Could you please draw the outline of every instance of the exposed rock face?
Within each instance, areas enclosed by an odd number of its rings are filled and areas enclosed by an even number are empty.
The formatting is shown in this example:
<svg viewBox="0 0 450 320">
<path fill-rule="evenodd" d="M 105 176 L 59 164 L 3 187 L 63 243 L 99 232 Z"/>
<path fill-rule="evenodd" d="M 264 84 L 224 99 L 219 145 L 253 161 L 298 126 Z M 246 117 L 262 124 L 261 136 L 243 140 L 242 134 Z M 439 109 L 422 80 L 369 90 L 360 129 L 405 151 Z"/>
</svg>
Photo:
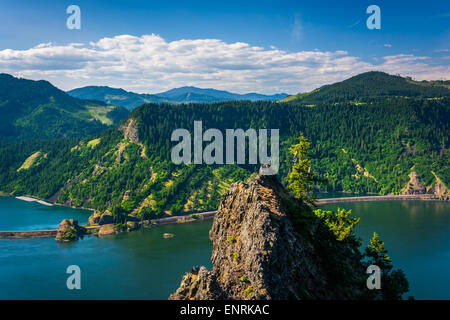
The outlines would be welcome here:
<svg viewBox="0 0 450 320">
<path fill-rule="evenodd" d="M 96 210 L 88 219 L 88 225 L 90 225 L 90 226 L 99 224 L 99 223 L 101 216 L 100 212 Z"/>
<path fill-rule="evenodd" d="M 177 300 L 181 299 L 184 300 L 188 300 L 193 298 L 197 300 L 213 300 L 226 299 L 226 296 L 218 284 L 217 280 L 214 274 L 202 266 L 197 270 L 193 270 L 189 273 L 183 277 L 180 287 L 169 299 Z"/>
<path fill-rule="evenodd" d="M 112 235 L 116 233 L 115 226 L 116 225 L 112 223 L 110 224 L 105 224 L 100 227 L 98 234 L 98 236 L 101 236 Z"/>
<path fill-rule="evenodd" d="M 85 228 L 82 227 L 78 225 L 78 221 L 73 219 L 65 219 L 60 223 L 55 240 L 65 242 L 77 240 L 79 236 L 85 234 L 86 232 Z"/>
<path fill-rule="evenodd" d="M 433 188 L 433 193 L 438 196 L 441 200 L 450 200 L 450 195 L 449 191 L 446 186 L 441 182 L 443 181 L 437 181 L 434 187 Z"/>
<path fill-rule="evenodd" d="M 128 123 L 118 128 L 118 130 L 123 132 L 124 138 L 129 140 L 132 143 L 139 145 L 141 148 L 141 156 L 142 158 L 146 158 L 145 150 L 145 146 L 140 142 L 138 125 L 135 119 L 131 118 L 132 119 L 129 119 Z M 119 155 L 118 162 L 121 163 L 120 157 Z"/>
<path fill-rule="evenodd" d="M 98 225 L 100 225 L 100 228 L 98 232 L 98 236 L 102 236 L 111 235 L 116 233 L 116 227 L 115 229 L 114 219 L 111 212 L 109 210 L 105 210 L 98 220 Z"/>
<path fill-rule="evenodd" d="M 210 272 L 203 267 L 184 276 L 179 289 L 168 299 L 350 299 L 357 298 L 364 288 L 359 278 L 366 273 L 359 257 L 330 235 L 329 229 L 325 227 L 313 215 L 306 229 L 300 234 L 293 222 L 293 216 L 288 210 L 294 203 L 298 209 L 300 204 L 291 198 L 274 176 L 259 175 L 254 181 L 233 184 L 222 200 L 210 231 L 210 238 L 213 243 L 212 260 L 214 269 Z M 337 284 L 341 280 L 346 282 Z"/>
<path fill-rule="evenodd" d="M 127 221 L 126 224 L 127 228 L 127 232 L 134 231 L 138 229 L 139 227 L 139 223 L 135 221 Z"/>
<path fill-rule="evenodd" d="M 96 211 L 89 217 L 88 222 L 88 226 L 95 226 L 99 225 L 100 227 L 97 235 L 108 235 L 118 233 L 115 227 L 115 223 L 114 218 L 109 210 L 104 210 L 103 214 L 98 211 Z M 126 232 L 134 231 L 140 228 L 140 223 L 139 219 L 129 214 L 126 218 L 125 228 L 120 231 L 128 231 Z"/>
<path fill-rule="evenodd" d="M 101 216 L 98 223 L 100 225 L 110 224 L 114 223 L 114 219 L 111 212 L 107 210 L 105 210 L 105 211 Z"/>
<path fill-rule="evenodd" d="M 438 176 L 432 171 L 431 173 L 434 175 L 436 181 L 434 186 L 432 188 L 432 192 L 440 198 L 440 199 L 445 200 L 450 200 L 450 193 L 447 187 L 446 186 Z"/>
<path fill-rule="evenodd" d="M 420 178 L 416 172 L 413 171 L 409 174 L 410 180 L 405 186 L 402 190 L 401 193 L 405 195 L 418 194 L 418 195 L 423 194 L 433 195 L 437 198 L 443 200 L 450 200 L 450 192 L 440 178 L 432 171 L 430 172 L 435 176 L 435 181 L 432 185 L 425 187 Z"/>
<path fill-rule="evenodd" d="M 426 188 L 425 188 L 416 172 L 413 171 L 409 174 L 410 180 L 407 184 L 402 191 L 402 194 L 422 194 L 426 193 Z"/>
<path fill-rule="evenodd" d="M 129 198 L 131 193 L 131 190 L 126 190 L 123 197 L 122 201 L 123 201 Z"/>
<path fill-rule="evenodd" d="M 138 130 L 137 124 L 135 119 L 131 118 L 126 125 L 120 126 L 119 130 L 123 132 L 125 138 L 130 140 L 133 143 L 138 144 L 140 143 L 139 139 Z"/>
</svg>

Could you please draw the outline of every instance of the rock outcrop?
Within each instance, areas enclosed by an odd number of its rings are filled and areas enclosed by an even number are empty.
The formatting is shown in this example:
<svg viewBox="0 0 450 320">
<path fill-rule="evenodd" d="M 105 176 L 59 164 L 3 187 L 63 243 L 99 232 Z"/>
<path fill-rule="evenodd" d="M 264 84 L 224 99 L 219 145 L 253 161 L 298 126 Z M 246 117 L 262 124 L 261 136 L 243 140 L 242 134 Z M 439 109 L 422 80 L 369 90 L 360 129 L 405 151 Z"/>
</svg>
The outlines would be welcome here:
<svg viewBox="0 0 450 320">
<path fill-rule="evenodd" d="M 432 190 L 433 194 L 437 195 L 441 200 L 444 200 L 449 201 L 450 199 L 450 192 L 447 187 L 437 175 L 432 171 L 431 172 L 434 176 L 436 181 L 434 185 L 433 187 L 432 185 Z"/>
<path fill-rule="evenodd" d="M 125 139 L 129 139 L 132 143 L 138 144 L 140 143 L 138 131 L 138 127 L 135 119 L 131 118 L 132 119 L 129 119 L 127 123 L 119 127 L 118 130 L 123 132 L 123 134 Z"/>
<path fill-rule="evenodd" d="M 115 224 L 111 223 L 109 224 L 105 224 L 101 225 L 101 226 L 98 232 L 98 236 L 103 236 L 112 235 L 116 233 L 116 231 Z"/>
<path fill-rule="evenodd" d="M 409 175 L 410 179 L 403 189 L 402 188 L 401 194 L 406 195 L 433 195 L 436 199 L 445 200 L 449 201 L 450 197 L 450 193 L 447 187 L 437 175 L 432 171 L 430 172 L 434 175 L 435 180 L 433 184 L 429 186 L 425 186 L 416 172 L 412 171 Z"/>
<path fill-rule="evenodd" d="M 98 219 L 98 224 L 100 227 L 98 232 L 97 235 L 100 236 L 112 235 L 116 233 L 116 230 L 114 218 L 112 214 L 109 210 L 105 210 Z"/>
<path fill-rule="evenodd" d="M 78 225 L 78 221 L 73 219 L 64 219 L 60 224 L 55 239 L 58 241 L 65 242 L 77 240 L 82 235 L 86 234 L 86 229 Z"/>
<path fill-rule="evenodd" d="M 96 210 L 88 219 L 88 224 L 89 226 L 98 225 L 100 221 L 101 215 L 101 213 L 100 212 Z"/>
<path fill-rule="evenodd" d="M 88 222 L 88 226 L 99 226 L 98 230 L 97 235 L 101 236 L 110 235 L 126 231 L 127 232 L 135 231 L 141 227 L 140 220 L 134 216 L 128 215 L 124 224 L 117 224 L 112 214 L 109 210 L 105 210 L 103 213 L 96 211 L 89 217 Z"/>
<path fill-rule="evenodd" d="M 105 210 L 104 212 L 99 219 L 98 224 L 101 225 L 111 224 L 114 223 L 114 219 L 111 212 L 109 210 Z"/>
<path fill-rule="evenodd" d="M 129 140 L 132 143 L 139 145 L 141 149 L 141 156 L 142 158 L 146 158 L 146 148 L 141 142 L 139 138 L 139 131 L 137 122 L 134 118 L 130 118 L 127 123 L 123 125 L 118 128 L 119 131 L 123 132 L 124 138 Z M 121 163 L 121 159 L 120 153 L 124 151 L 119 152 L 118 162 L 119 164 Z"/>
<path fill-rule="evenodd" d="M 252 181 L 235 183 L 223 197 L 210 232 L 213 247 L 212 256 L 213 268 L 210 272 L 205 267 L 195 268 L 183 277 L 180 287 L 168 299 L 350 299 L 357 299 L 365 288 L 365 269 L 360 260 L 361 256 L 354 252 L 347 246 L 334 238 L 327 227 L 323 225 L 305 205 L 291 198 L 274 176 L 259 175 Z"/>
<path fill-rule="evenodd" d="M 126 229 L 127 227 L 126 231 L 129 232 L 134 231 L 138 229 L 139 229 L 139 223 L 135 221 L 127 221 L 126 224 Z"/>
<path fill-rule="evenodd" d="M 426 193 L 426 189 L 416 172 L 412 171 L 409 175 L 410 179 L 410 181 L 406 184 L 401 193 L 405 195 L 412 194 L 424 194 Z"/>
</svg>

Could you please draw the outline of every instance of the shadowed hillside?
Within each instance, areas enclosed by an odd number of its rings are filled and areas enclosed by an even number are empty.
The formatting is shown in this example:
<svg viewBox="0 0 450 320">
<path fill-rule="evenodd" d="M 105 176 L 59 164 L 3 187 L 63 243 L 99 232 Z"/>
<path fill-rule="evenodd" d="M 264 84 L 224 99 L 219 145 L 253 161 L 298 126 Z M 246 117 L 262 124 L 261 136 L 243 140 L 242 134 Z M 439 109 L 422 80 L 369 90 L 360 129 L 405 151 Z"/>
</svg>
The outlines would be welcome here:
<svg viewBox="0 0 450 320">
<path fill-rule="evenodd" d="M 79 137 L 97 133 L 112 125 L 116 124 L 127 115 L 127 111 L 121 107 L 109 106 L 99 101 L 93 101 L 81 100 L 73 97 L 44 80 L 36 81 L 17 78 L 7 74 L 0 74 L 0 140 L 39 139 L 51 139 L 67 137 Z"/>
</svg>

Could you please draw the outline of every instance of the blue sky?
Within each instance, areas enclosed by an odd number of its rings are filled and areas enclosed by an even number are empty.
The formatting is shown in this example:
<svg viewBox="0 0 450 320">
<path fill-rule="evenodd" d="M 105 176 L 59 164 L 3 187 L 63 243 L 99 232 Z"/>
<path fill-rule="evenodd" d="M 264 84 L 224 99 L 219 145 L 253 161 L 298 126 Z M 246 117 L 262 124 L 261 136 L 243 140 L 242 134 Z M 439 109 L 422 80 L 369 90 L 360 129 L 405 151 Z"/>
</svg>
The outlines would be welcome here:
<svg viewBox="0 0 450 320">
<path fill-rule="evenodd" d="M 118 86 L 140 92 L 156 92 L 176 86 L 193 85 L 243 92 L 254 91 L 269 93 L 280 91 L 291 93 L 308 90 L 371 69 L 378 69 L 422 79 L 450 79 L 450 1 L 235 1 L 80 1 L 42 1 L 1 0 L 0 5 L 0 71 L 34 79 L 47 79 L 64 89 L 90 84 Z M 66 7 L 76 3 L 81 9 L 81 30 L 66 29 Z M 368 30 L 366 8 L 373 3 L 381 8 L 381 30 Z M 93 45 L 105 38 L 110 40 L 107 45 Z M 125 43 L 136 51 L 125 52 Z M 152 35 L 160 37 L 144 40 L 143 37 Z M 249 47 L 240 47 L 235 43 L 244 43 Z M 127 34 L 134 39 L 119 38 Z M 220 43 L 207 40 L 216 39 Z"/>
</svg>

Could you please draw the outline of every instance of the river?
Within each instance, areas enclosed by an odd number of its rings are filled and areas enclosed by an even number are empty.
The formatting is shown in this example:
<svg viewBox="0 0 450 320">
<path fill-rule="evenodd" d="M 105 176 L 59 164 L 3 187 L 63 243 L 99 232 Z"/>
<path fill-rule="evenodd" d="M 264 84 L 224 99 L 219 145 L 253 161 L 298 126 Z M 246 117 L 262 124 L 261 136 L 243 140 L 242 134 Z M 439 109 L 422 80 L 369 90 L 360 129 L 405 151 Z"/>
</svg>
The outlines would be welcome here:
<svg viewBox="0 0 450 320">
<path fill-rule="evenodd" d="M 88 217 L 92 212 L 88 210 L 74 209 L 57 205 L 49 206 L 41 204 L 37 202 L 31 202 L 17 199 L 13 197 L 1 196 L 0 199 L 0 231 L 13 231 L 38 230 L 57 229 L 60 222 L 64 219 L 74 218 L 81 224 L 87 223 Z"/>
<path fill-rule="evenodd" d="M 0 299 L 166 299 L 179 285 L 182 275 L 194 265 L 205 265 L 210 268 L 211 245 L 208 235 L 212 221 L 170 225 L 103 238 L 89 236 L 72 243 L 58 243 L 52 238 L 34 239 L 0 240 Z M 404 270 L 410 282 L 411 292 L 405 296 L 413 295 L 417 299 L 450 299 L 450 246 L 450 203 L 431 201 L 385 201 L 379 202 L 359 202 L 322 205 L 322 208 L 345 207 L 353 210 L 353 215 L 362 218 L 356 232 L 366 243 L 375 230 L 384 241 L 395 266 Z M 44 225 L 49 227 L 70 216 L 83 221 L 88 215 L 86 211 L 69 209 L 61 207 L 48 207 L 35 203 L 15 203 L 16 199 L 0 197 L 0 211 L 1 231 L 7 226 L 26 229 Z M 81 270 L 81 290 L 68 290 L 66 286 L 66 268 L 70 265 L 78 265 Z M 27 220 L 16 220 L 25 206 L 30 216 Z M 167 239 L 162 238 L 164 233 L 174 233 L 175 237 Z M 53 218 L 45 221 L 40 218 L 42 214 Z M 14 206 L 7 203 L 14 199 Z"/>
</svg>

